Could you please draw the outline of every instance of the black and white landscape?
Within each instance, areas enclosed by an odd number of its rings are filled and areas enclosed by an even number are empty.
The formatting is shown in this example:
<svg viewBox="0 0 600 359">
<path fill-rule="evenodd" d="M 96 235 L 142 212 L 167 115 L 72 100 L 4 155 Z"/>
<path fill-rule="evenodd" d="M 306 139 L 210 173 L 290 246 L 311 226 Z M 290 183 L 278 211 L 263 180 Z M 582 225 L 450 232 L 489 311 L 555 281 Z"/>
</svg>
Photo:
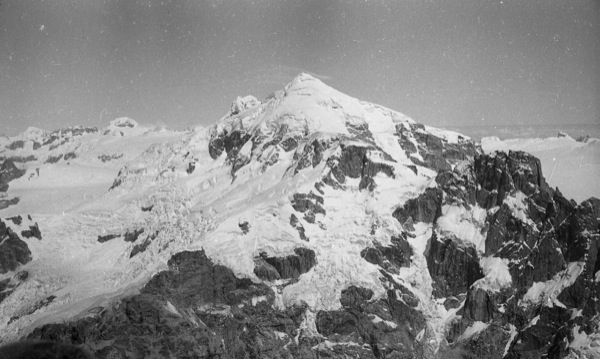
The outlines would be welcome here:
<svg viewBox="0 0 600 359">
<path fill-rule="evenodd" d="M 76 344 L 99 358 L 167 357 L 188 358 L 461 358 L 591 358 L 600 356 L 600 260 L 600 205 L 597 176 L 599 140 L 560 138 L 504 141 L 489 137 L 479 142 L 461 134 L 424 125 L 392 110 L 348 96 L 303 73 L 262 101 L 250 96 L 235 99 L 228 114 L 211 126 L 179 131 L 141 125 L 129 118 L 114 119 L 105 129 L 74 127 L 50 132 L 31 127 L 21 135 L 1 139 L 0 341 L 39 339 Z M 520 148 L 540 154 L 541 160 Z"/>
</svg>

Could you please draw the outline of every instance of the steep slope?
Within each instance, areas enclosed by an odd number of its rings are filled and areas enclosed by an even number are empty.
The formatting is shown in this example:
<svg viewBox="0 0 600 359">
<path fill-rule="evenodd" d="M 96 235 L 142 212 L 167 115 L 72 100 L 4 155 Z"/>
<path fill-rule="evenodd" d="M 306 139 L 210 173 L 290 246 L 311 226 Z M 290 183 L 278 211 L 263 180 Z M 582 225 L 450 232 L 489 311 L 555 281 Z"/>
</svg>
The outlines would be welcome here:
<svg viewBox="0 0 600 359">
<path fill-rule="evenodd" d="M 28 209 L 39 224 L 44 241 L 25 240 L 33 260 L 18 267 L 29 274 L 3 301 L 0 328 L 4 341 L 22 337 L 76 343 L 100 357 L 297 357 L 432 358 L 458 354 L 470 357 L 521 357 L 595 355 L 598 332 L 598 253 L 600 202 L 594 198 L 577 205 L 546 184 L 539 159 L 523 152 L 483 153 L 475 142 L 462 135 L 425 126 L 389 109 L 356 100 L 303 73 L 262 103 L 253 97 L 237 98 L 229 114 L 213 126 L 182 133 L 128 130 L 140 126 L 130 120 L 115 121 L 106 131 L 87 134 L 68 164 L 48 163 L 39 172 L 51 174 L 42 183 L 57 189 L 70 176 L 83 186 L 77 193 L 89 194 L 57 209 L 46 203 L 31 204 L 29 181 L 22 178 L 10 182 L 8 193 L 20 195 L 22 201 L 0 212 L 6 216 Z M 68 171 L 83 165 L 103 169 L 89 179 L 82 176 L 92 170 Z M 67 140 L 52 150 L 67 151 Z M 35 166 L 26 166 L 26 179 Z M 100 159 L 108 155 L 110 166 Z"/>
<path fill-rule="evenodd" d="M 539 158 L 545 169 L 550 186 L 559 188 L 567 198 L 572 198 L 579 202 L 586 200 L 591 196 L 600 197 L 600 181 L 596 181 L 600 176 L 600 139 L 585 137 L 576 140 L 568 136 L 563 135 L 559 137 L 550 138 L 516 139 L 501 141 L 497 138 L 482 138 L 482 149 L 487 152 L 517 150 L 528 152 Z"/>
</svg>

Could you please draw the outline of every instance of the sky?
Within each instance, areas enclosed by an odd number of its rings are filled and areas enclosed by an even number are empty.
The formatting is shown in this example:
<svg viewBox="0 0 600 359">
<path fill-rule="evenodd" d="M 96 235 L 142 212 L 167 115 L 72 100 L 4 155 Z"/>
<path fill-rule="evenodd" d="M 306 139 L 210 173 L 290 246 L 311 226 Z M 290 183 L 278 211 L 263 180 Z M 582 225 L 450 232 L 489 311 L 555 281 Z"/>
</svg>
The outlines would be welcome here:
<svg viewBox="0 0 600 359">
<path fill-rule="evenodd" d="M 282 87 L 302 71 L 349 95 L 399 111 L 422 123 L 443 128 L 487 127 L 513 125 L 537 126 L 556 125 L 587 125 L 600 129 L 600 0 L 454 0 L 342 1 L 310 0 L 297 1 L 153 0 L 0 0 L 0 133 L 12 136 L 32 126 L 49 130 L 78 125 L 102 128 L 116 117 L 127 116 L 143 124 L 161 125 L 177 129 L 200 125 L 209 126 L 227 113 L 235 97 L 251 94 L 261 100 Z"/>
</svg>

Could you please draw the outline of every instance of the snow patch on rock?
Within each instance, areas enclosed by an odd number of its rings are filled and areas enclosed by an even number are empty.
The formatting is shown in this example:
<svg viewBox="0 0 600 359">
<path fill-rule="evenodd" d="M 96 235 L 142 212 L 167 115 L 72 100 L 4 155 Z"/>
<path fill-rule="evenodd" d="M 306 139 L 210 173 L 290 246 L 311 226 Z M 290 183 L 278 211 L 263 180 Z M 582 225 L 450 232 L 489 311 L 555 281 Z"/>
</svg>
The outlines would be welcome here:
<svg viewBox="0 0 600 359">
<path fill-rule="evenodd" d="M 512 283 L 512 278 L 508 266 L 510 262 L 507 258 L 489 257 L 484 257 L 480 259 L 481 267 L 485 277 L 478 280 L 473 284 L 474 287 L 483 289 L 490 292 L 496 292 L 511 285 Z"/>
<path fill-rule="evenodd" d="M 453 234 L 459 239 L 466 243 L 472 243 L 478 252 L 485 253 L 485 233 L 483 233 L 487 214 L 486 210 L 478 206 L 476 206 L 468 210 L 463 206 L 449 205 L 442 206 L 442 216 L 437 221 L 437 227 L 441 234 Z"/>
<path fill-rule="evenodd" d="M 563 289 L 573 284 L 577 278 L 582 272 L 585 266 L 585 262 L 570 262 L 566 269 L 558 273 L 550 280 L 543 282 L 536 282 L 529 288 L 527 292 L 519 302 L 519 306 L 528 306 L 541 304 L 541 305 L 549 307 L 557 306 L 564 307 L 564 305 L 558 301 L 557 296 L 561 293 Z"/>
</svg>

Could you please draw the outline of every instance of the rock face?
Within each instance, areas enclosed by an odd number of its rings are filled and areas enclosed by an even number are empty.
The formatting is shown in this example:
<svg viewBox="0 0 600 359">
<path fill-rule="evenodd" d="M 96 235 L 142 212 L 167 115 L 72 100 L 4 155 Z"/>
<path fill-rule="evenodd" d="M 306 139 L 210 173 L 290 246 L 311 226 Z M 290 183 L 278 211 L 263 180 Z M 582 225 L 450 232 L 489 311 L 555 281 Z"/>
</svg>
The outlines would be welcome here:
<svg viewBox="0 0 600 359">
<path fill-rule="evenodd" d="M 99 235 L 97 239 L 97 240 L 99 243 L 103 243 L 113 239 L 117 238 L 121 236 L 120 234 L 110 234 L 106 235 Z"/>
<path fill-rule="evenodd" d="M 293 251 L 296 254 L 283 257 L 270 257 L 263 253 L 257 258 L 255 258 L 255 267 L 254 272 L 259 278 L 268 280 L 287 279 L 293 278 L 297 279 L 300 275 L 309 271 L 316 263 L 315 255 L 314 251 L 306 248 L 297 248 Z"/>
<path fill-rule="evenodd" d="M 141 229 L 134 230 L 130 232 L 129 231 L 125 233 L 124 237 L 124 241 L 127 242 L 135 242 L 144 231 L 144 229 L 143 228 L 139 228 Z"/>
<path fill-rule="evenodd" d="M 292 307 L 282 311 L 272 309 L 274 294 L 266 285 L 235 277 L 229 269 L 215 264 L 201 252 L 182 252 L 175 255 L 168 262 L 169 269 L 154 276 L 138 295 L 124 299 L 116 308 L 108 308 L 93 316 L 69 324 L 49 324 L 36 329 L 29 335 L 29 339 L 49 340 L 78 345 L 94 354 L 95 358 L 162 357 L 232 358 L 237 357 L 294 357 L 317 358 L 318 354 L 312 352 L 311 348 L 315 343 L 303 339 L 297 343 L 292 339 L 298 335 L 305 311 L 304 307 Z"/>
<path fill-rule="evenodd" d="M 44 341 L 40 342 L 36 341 L 24 341 L 8 344 L 0 347 L 0 357 L 9 358 L 57 358 L 80 359 L 92 359 L 93 357 L 88 353 L 77 346 L 57 343 L 52 341 Z"/>
<path fill-rule="evenodd" d="M 17 204 L 20 200 L 19 197 L 14 197 L 10 199 L 6 199 L 0 198 L 0 209 L 4 209 L 9 207 L 9 206 Z"/>
<path fill-rule="evenodd" d="M 463 195 L 465 199 L 476 198 L 477 205 L 488 210 L 484 252 L 478 252 L 473 248 L 452 252 L 437 239 L 432 237 L 429 251 L 428 266 L 434 281 L 434 293 L 447 294 L 466 293 L 466 300 L 453 324 L 448 340 L 454 346 L 480 357 L 501 357 L 507 347 L 506 357 L 513 358 L 550 356 L 563 357 L 570 353 L 566 345 L 573 340 L 572 335 L 585 325 L 590 325 L 598 313 L 598 284 L 594 280 L 599 235 L 598 200 L 592 199 L 577 206 L 563 197 L 559 191 L 549 188 L 543 177 L 539 160 L 523 152 L 511 152 L 476 156 L 472 172 L 466 176 L 475 180 L 477 186 L 462 185 L 473 192 Z M 491 288 L 485 277 L 486 268 L 479 268 L 479 260 L 484 257 L 505 260 L 512 285 Z M 458 338 L 453 332 L 459 333 L 476 323 L 486 323 L 485 328 L 469 338 Z M 461 271 L 448 265 L 444 270 L 444 258 L 440 254 L 444 255 L 452 265 L 466 264 Z M 588 312 L 580 317 L 572 317 L 567 314 L 580 310 Z M 572 284 L 568 281 L 556 290 L 552 286 L 565 282 L 564 278 L 571 278 Z M 449 283 L 454 283 L 454 290 L 449 290 Z M 511 337 L 510 330 L 517 334 Z M 443 183 L 442 190 L 447 191 Z M 453 243 L 447 240 L 443 244 Z"/>
<path fill-rule="evenodd" d="M 21 231 L 21 236 L 25 237 L 26 238 L 32 238 L 34 237 L 40 240 L 42 239 L 42 235 L 38 225 L 36 222 L 35 224 L 31 225 L 26 229 Z"/>
<path fill-rule="evenodd" d="M 417 336 L 425 327 L 426 322 L 421 312 L 415 309 L 418 302 L 406 288 L 401 287 L 396 283 L 390 282 L 391 287 L 384 298 L 374 301 L 370 300 L 373 293 L 363 288 L 350 287 L 343 291 L 340 301 L 343 306 L 343 310 L 329 311 L 321 311 L 317 313 L 316 324 L 318 332 L 334 343 L 338 342 L 343 343 L 352 342 L 358 344 L 357 352 L 350 351 L 346 353 L 369 358 L 404 357 L 423 357 L 423 346 Z"/>
<path fill-rule="evenodd" d="M 393 214 L 393 215 L 397 220 L 405 226 L 407 223 L 418 222 L 434 223 L 441 215 L 442 193 L 441 189 L 427 188 L 424 193 L 415 199 L 410 200 L 401 208 L 396 209 Z"/>
<path fill-rule="evenodd" d="M 452 166 L 461 161 L 473 158 L 476 153 L 475 144 L 467 138 L 459 135 L 457 142 L 451 143 L 447 140 L 429 133 L 423 124 L 413 123 L 408 126 L 396 125 L 396 133 L 399 143 L 411 161 L 417 165 L 440 171 L 444 171 L 451 170 Z"/>
<path fill-rule="evenodd" d="M 391 237 L 391 246 L 385 246 L 377 244 L 373 247 L 366 248 L 361 252 L 361 256 L 368 262 L 378 265 L 387 271 L 396 272 L 398 271 L 400 267 L 409 267 L 413 251 L 407 240 L 403 237 Z"/>
<path fill-rule="evenodd" d="M 359 189 L 368 189 L 372 191 L 376 185 L 373 178 L 377 173 L 381 172 L 392 178 L 395 177 L 393 167 L 384 163 L 373 162 L 370 157 L 371 152 L 384 152 L 372 147 L 353 146 L 341 145 L 341 154 L 340 158 L 332 157 L 326 162 L 331 169 L 331 173 L 336 180 L 341 184 L 346 183 L 346 177 L 353 178 L 360 178 Z M 394 161 L 388 154 L 386 159 Z"/>
<path fill-rule="evenodd" d="M 16 233 L 6 226 L 4 222 L 0 220 L 0 274 L 1 274 L 16 270 L 19 266 L 31 261 L 31 252 L 26 242 L 23 241 Z"/>
<path fill-rule="evenodd" d="M 48 324 L 36 329 L 28 336 L 28 340 L 49 340 L 77 345 L 94 354 L 96 358 L 115 358 L 159 356 L 216 358 L 253 357 L 287 357 L 318 358 L 323 356 L 344 357 L 347 353 L 374 358 L 401 356 L 422 353 L 422 346 L 414 339 L 425 326 L 425 320 L 415 308 L 416 304 L 409 305 L 410 292 L 393 283 L 385 298 L 372 302 L 373 293 L 367 289 L 352 286 L 344 290 L 340 301 L 344 309 L 339 311 L 317 313 L 316 329 L 330 341 L 343 342 L 349 339 L 365 345 L 361 347 L 342 346 L 332 353 L 324 343 L 324 339 L 300 337 L 298 342 L 293 340 L 301 331 L 301 324 L 305 317 L 305 308 L 301 306 L 292 307 L 282 311 L 273 309 L 274 294 L 268 286 L 236 278 L 229 269 L 215 264 L 201 252 L 179 252 L 168 261 L 169 270 L 159 273 L 142 289 L 140 294 L 123 300 L 117 307 L 105 309 L 97 314 L 68 324 Z M 398 295 L 402 290 L 408 293 Z"/>
<path fill-rule="evenodd" d="M 0 192 L 6 192 L 9 187 L 9 182 L 13 180 L 22 176 L 23 172 L 18 169 L 15 165 L 13 161 L 7 158 L 2 164 L 0 168 Z"/>
<path fill-rule="evenodd" d="M 434 281 L 433 286 L 433 294 L 438 297 L 443 298 L 450 296 L 456 296 L 461 293 L 465 293 L 470 286 L 477 280 L 484 277 L 478 261 L 477 253 L 474 247 L 470 246 L 466 246 L 454 238 L 438 238 L 434 235 L 430 240 L 428 252 L 426 255 L 429 271 L 431 276 Z"/>
</svg>

